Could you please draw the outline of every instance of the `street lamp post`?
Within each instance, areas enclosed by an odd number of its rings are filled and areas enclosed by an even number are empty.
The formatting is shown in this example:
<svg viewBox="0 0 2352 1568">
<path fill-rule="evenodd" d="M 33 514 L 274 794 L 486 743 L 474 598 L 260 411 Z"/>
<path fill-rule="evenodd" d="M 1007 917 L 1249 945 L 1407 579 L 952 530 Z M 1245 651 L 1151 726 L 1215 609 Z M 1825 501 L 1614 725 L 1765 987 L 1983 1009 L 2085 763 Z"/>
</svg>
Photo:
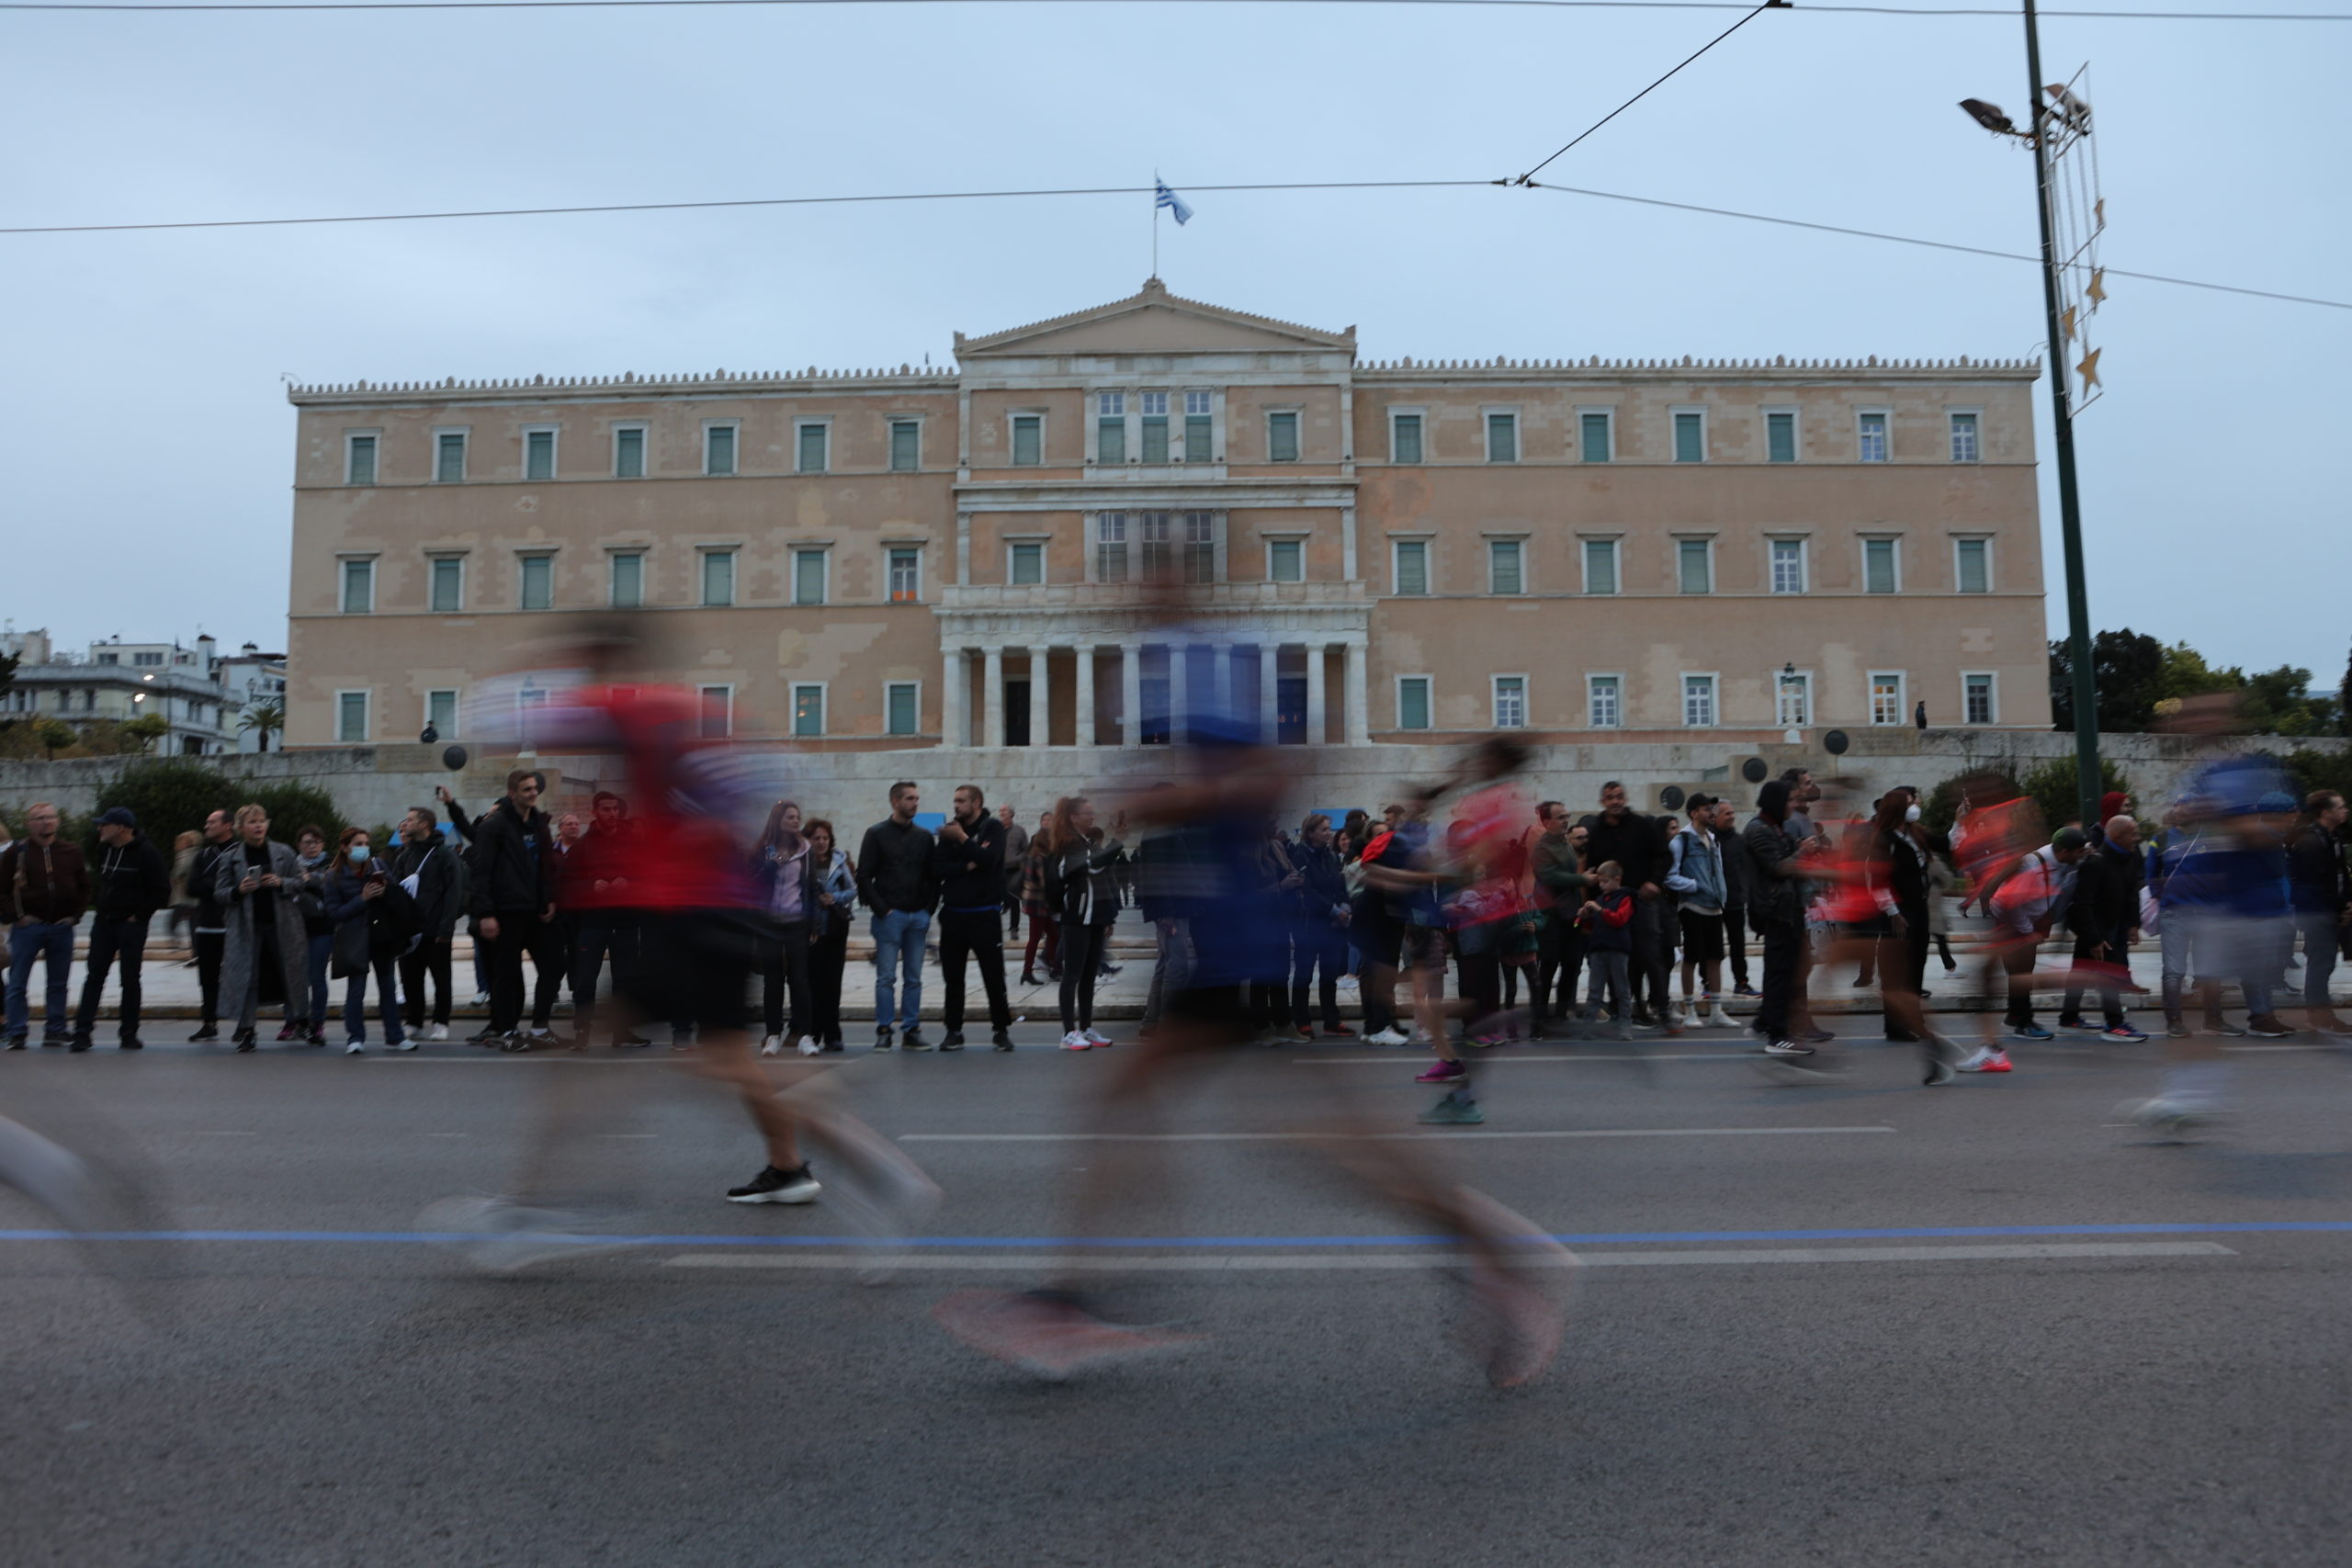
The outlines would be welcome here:
<svg viewBox="0 0 2352 1568">
<path fill-rule="evenodd" d="M 2057 252 L 2054 233 L 2046 127 L 2059 111 L 2042 107 L 2043 88 L 2034 0 L 2022 0 L 2029 85 L 2029 130 L 2018 132 L 1995 107 L 1971 99 L 1962 107 L 1988 130 L 2023 137 L 2031 148 L 2034 164 L 2053 420 L 2076 746 L 2078 798 L 2085 825 L 2093 823 L 2103 789 L 2096 712 L 2097 694 L 2072 425 L 2072 402 L 2068 383 Z"/>
</svg>

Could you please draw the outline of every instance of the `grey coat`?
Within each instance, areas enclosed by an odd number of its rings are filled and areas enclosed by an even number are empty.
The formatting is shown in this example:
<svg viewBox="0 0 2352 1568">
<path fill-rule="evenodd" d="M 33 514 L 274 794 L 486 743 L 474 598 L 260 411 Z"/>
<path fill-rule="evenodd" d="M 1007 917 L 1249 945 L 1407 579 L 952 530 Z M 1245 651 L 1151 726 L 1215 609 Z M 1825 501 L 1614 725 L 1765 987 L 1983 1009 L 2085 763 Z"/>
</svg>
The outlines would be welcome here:
<svg viewBox="0 0 2352 1568">
<path fill-rule="evenodd" d="M 267 844 L 269 870 L 287 884 L 283 891 L 264 889 L 250 897 L 237 891 L 247 867 L 241 839 L 221 853 L 216 873 L 214 895 L 225 915 L 227 931 L 221 975 L 221 999 L 224 1018 L 233 1014 L 239 1030 L 254 1027 L 259 993 L 254 928 L 256 907 L 274 917 L 285 988 L 290 1019 L 307 1005 L 307 934 L 295 889 L 303 875 L 293 848 L 272 840 Z M 311 1020 L 311 1024 L 323 1026 L 324 1020 Z"/>
</svg>

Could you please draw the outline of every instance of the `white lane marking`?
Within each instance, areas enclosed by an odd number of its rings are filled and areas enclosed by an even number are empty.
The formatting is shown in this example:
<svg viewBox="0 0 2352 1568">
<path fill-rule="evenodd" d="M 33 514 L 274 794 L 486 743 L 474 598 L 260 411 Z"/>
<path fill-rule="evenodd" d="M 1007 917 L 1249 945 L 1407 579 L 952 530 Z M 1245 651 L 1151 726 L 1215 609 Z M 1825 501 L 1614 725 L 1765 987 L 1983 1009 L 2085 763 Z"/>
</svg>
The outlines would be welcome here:
<svg viewBox="0 0 2352 1568">
<path fill-rule="evenodd" d="M 1537 1139 L 1888 1134 L 1898 1131 L 1884 1125 L 1698 1128 L 1538 1130 L 1465 1129 L 1447 1132 L 1379 1132 L 1358 1134 L 1323 1131 L 1294 1133 L 1265 1132 L 1139 1134 L 1064 1133 L 1045 1134 L 991 1133 L 914 1133 L 900 1134 L 898 1141 L 932 1143 L 1263 1142 L 1367 1139 L 1380 1141 Z"/>
<path fill-rule="evenodd" d="M 261 1135 L 255 1131 L 189 1130 L 187 1135 L 232 1137 L 255 1137 Z"/>
<path fill-rule="evenodd" d="M 459 1132 L 428 1132 L 423 1135 L 436 1138 L 463 1138 L 471 1136 L 470 1134 Z"/>
<path fill-rule="evenodd" d="M 607 1133 L 597 1135 L 604 1137 L 616 1139 L 649 1140 L 657 1138 L 658 1134 L 651 1133 Z"/>
<path fill-rule="evenodd" d="M 1501 1063 L 1554 1063 L 1695 1061 L 1724 1061 L 1759 1059 L 1763 1053 L 1753 1051 L 1710 1053 L 1523 1054 L 1513 1052 L 1482 1053 L 1467 1059 L 1481 1066 Z M 1287 1058 L 1291 1065 L 1322 1066 L 1395 1066 L 1411 1062 L 1428 1054 L 1425 1048 L 1419 1053 L 1402 1052 L 1386 1056 L 1329 1057 L 1294 1056 Z"/>
<path fill-rule="evenodd" d="M 2217 1243 L 2184 1241 L 1649 1251 L 1581 1251 L 1566 1261 L 1530 1259 L 1534 1266 L 1557 1268 L 2000 1261 L 2064 1258 L 2236 1256 L 2233 1249 Z M 888 1255 L 896 1269 L 980 1272 L 1203 1272 L 1417 1270 L 1464 1266 L 1476 1261 L 1471 1255 L 1457 1253 L 1304 1254 L 1242 1252 L 1202 1256 L 1062 1257 L 1051 1254 L 941 1255 L 900 1252 Z M 866 1254 L 784 1254 L 728 1252 L 681 1254 L 662 1260 L 662 1266 L 681 1269 L 827 1270 L 872 1269 L 876 1259 Z"/>
</svg>

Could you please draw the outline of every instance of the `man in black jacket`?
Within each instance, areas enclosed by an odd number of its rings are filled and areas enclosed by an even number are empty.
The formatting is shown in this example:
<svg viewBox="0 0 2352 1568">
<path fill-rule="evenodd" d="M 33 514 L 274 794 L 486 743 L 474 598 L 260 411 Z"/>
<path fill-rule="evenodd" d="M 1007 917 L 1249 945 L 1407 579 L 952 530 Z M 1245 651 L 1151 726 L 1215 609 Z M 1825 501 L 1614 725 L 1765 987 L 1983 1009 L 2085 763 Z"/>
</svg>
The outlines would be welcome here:
<svg viewBox="0 0 2352 1568">
<path fill-rule="evenodd" d="M 1675 948 L 1673 903 L 1661 887 L 1668 859 L 1668 843 L 1656 820 L 1629 810 L 1626 786 L 1612 780 L 1602 786 L 1600 814 L 1587 820 L 1589 834 L 1584 861 L 1589 867 L 1614 861 L 1624 871 L 1623 886 L 1635 894 L 1637 902 L 1633 926 L 1632 968 L 1634 997 L 1633 1022 L 1638 1027 L 1662 1026 L 1668 1016 L 1669 975 Z"/>
<path fill-rule="evenodd" d="M 2347 874 L 2341 836 L 2348 814 L 2344 797 L 2332 790 L 2318 790 L 2307 796 L 2303 816 L 2289 841 L 2289 874 L 2293 920 L 2302 938 L 2304 974 L 2303 995 L 2307 1028 L 2329 1035 L 2341 1035 L 2346 1026 L 2332 1009 L 2329 985 L 2348 931 L 2352 932 L 2352 874 Z"/>
<path fill-rule="evenodd" d="M 119 806 L 99 816 L 97 829 L 101 850 L 91 874 L 94 899 L 84 983 L 70 1048 L 77 1052 L 90 1049 L 99 1002 L 110 966 L 119 958 L 122 980 L 118 1037 L 122 1050 L 141 1049 L 138 1032 L 141 1010 L 143 948 L 153 915 L 171 900 L 170 873 L 160 852 L 138 829 L 134 814 Z"/>
<path fill-rule="evenodd" d="M 478 940 L 490 944 L 491 1014 L 489 1026 L 470 1042 L 518 1052 L 555 1042 L 548 1025 L 565 970 L 564 957 L 552 936 L 555 884 L 550 819 L 536 807 L 544 785 L 541 775 L 528 769 L 509 773 L 505 798 L 473 823 L 471 911 L 477 921 Z M 529 1032 L 522 1032 L 523 958 L 529 953 L 537 972 Z"/>
<path fill-rule="evenodd" d="M 396 881 L 418 878 L 413 901 L 421 935 L 415 944 L 398 957 L 406 1027 L 413 1032 L 424 1030 L 425 983 L 430 977 L 434 995 L 430 1039 L 446 1041 L 451 1008 L 451 965 L 455 924 L 461 914 L 464 876 L 456 852 L 443 842 L 435 815 L 428 807 L 413 807 L 400 825 L 398 846 L 390 856 L 390 873 Z"/>
<path fill-rule="evenodd" d="M 870 931 L 875 943 L 876 1050 L 891 1049 L 894 1016 L 902 1022 L 901 1042 L 907 1050 L 929 1050 L 920 1030 L 921 973 L 933 910 L 939 897 L 932 834 L 913 821 L 921 799 L 917 784 L 903 781 L 893 784 L 889 795 L 892 816 L 866 829 L 855 862 L 859 897 L 872 913 Z"/>
<path fill-rule="evenodd" d="M 967 955 L 977 963 L 989 1005 L 993 1043 L 1000 1052 L 1012 1050 L 999 910 L 1003 898 L 1007 825 L 987 812 L 981 788 L 968 784 L 955 790 L 953 815 L 938 833 L 933 858 L 933 876 L 939 889 L 939 948 L 944 991 L 943 1051 L 962 1050 Z"/>
<path fill-rule="evenodd" d="M 1791 810 L 1791 787 L 1776 779 L 1758 789 L 1757 812 L 1743 829 L 1738 841 L 1742 880 L 1747 892 L 1747 919 L 1762 941 L 1761 1000 L 1753 1028 L 1763 1039 L 1768 1055 L 1793 1059 L 1813 1055 L 1811 1045 L 1794 1037 L 1793 1027 L 1798 1015 L 1800 957 L 1804 942 L 1801 866 L 1796 858 L 1798 846 L 1786 830 Z"/>
<path fill-rule="evenodd" d="M 217 1040 L 218 1004 L 226 941 L 227 913 L 216 896 L 215 882 L 220 858 L 230 851 L 234 833 L 229 811 L 217 809 L 208 816 L 202 829 L 203 841 L 198 848 L 184 886 L 196 901 L 192 929 L 193 965 L 198 969 L 200 998 L 200 1027 L 190 1038 L 191 1043 Z"/>
<path fill-rule="evenodd" d="M 2104 840 L 2084 857 L 2078 868 L 2066 914 L 2067 928 L 2075 933 L 2074 968 L 2057 1026 L 2126 1043 L 2143 1042 L 2147 1036 L 2127 1024 L 2120 983 L 2128 976 L 2129 946 L 2140 931 L 2139 896 L 2143 875 L 2136 819 L 2120 813 L 2105 823 Z M 2079 1010 L 2086 978 L 2098 989 L 2104 1010 L 2104 1028 L 2089 1025 Z"/>
</svg>

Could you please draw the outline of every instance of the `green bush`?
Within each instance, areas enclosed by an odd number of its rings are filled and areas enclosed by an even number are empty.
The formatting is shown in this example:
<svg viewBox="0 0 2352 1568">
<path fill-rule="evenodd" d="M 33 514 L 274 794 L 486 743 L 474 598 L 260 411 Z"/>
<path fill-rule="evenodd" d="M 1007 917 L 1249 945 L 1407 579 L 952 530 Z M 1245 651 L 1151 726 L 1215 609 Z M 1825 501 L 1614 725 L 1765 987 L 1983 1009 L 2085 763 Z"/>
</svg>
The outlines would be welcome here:
<svg viewBox="0 0 2352 1568">
<path fill-rule="evenodd" d="M 313 825 L 321 829 L 331 848 L 345 824 L 335 801 L 328 791 L 315 784 L 290 780 L 240 785 L 239 804 L 259 804 L 269 815 L 272 837 L 290 844 L 301 828 Z"/>
<path fill-rule="evenodd" d="M 2028 770 L 2018 781 L 2022 793 L 2035 799 L 2052 829 L 2079 819 L 2082 810 L 2077 795 L 2077 761 L 2073 756 L 2052 758 Z M 2120 791 L 2133 794 L 2127 777 L 2111 760 L 2101 757 L 2102 792 Z M 2144 806 L 2134 795 L 2134 806 Z"/>
<path fill-rule="evenodd" d="M 1970 773 L 1952 776 L 1936 784 L 1923 804 L 1923 824 L 1932 831 L 1948 832 L 1957 817 L 1962 785 L 1984 770 L 1973 770 Z M 2000 780 L 2000 795 L 2004 798 L 2014 798 L 2024 792 L 2012 777 L 1996 772 L 1994 775 Z"/>
<path fill-rule="evenodd" d="M 2352 799 L 2352 750 L 2339 751 L 2301 748 L 2287 754 L 2281 761 L 2282 766 L 2293 782 L 2300 804 L 2301 797 L 2317 789 L 2331 789 Z"/>
<path fill-rule="evenodd" d="M 229 780 L 215 768 L 196 758 L 170 757 L 136 761 L 99 791 L 97 811 L 122 806 L 134 813 L 144 834 L 167 852 L 180 832 L 200 829 L 207 817 L 215 809 L 232 809 L 237 803 Z"/>
</svg>

